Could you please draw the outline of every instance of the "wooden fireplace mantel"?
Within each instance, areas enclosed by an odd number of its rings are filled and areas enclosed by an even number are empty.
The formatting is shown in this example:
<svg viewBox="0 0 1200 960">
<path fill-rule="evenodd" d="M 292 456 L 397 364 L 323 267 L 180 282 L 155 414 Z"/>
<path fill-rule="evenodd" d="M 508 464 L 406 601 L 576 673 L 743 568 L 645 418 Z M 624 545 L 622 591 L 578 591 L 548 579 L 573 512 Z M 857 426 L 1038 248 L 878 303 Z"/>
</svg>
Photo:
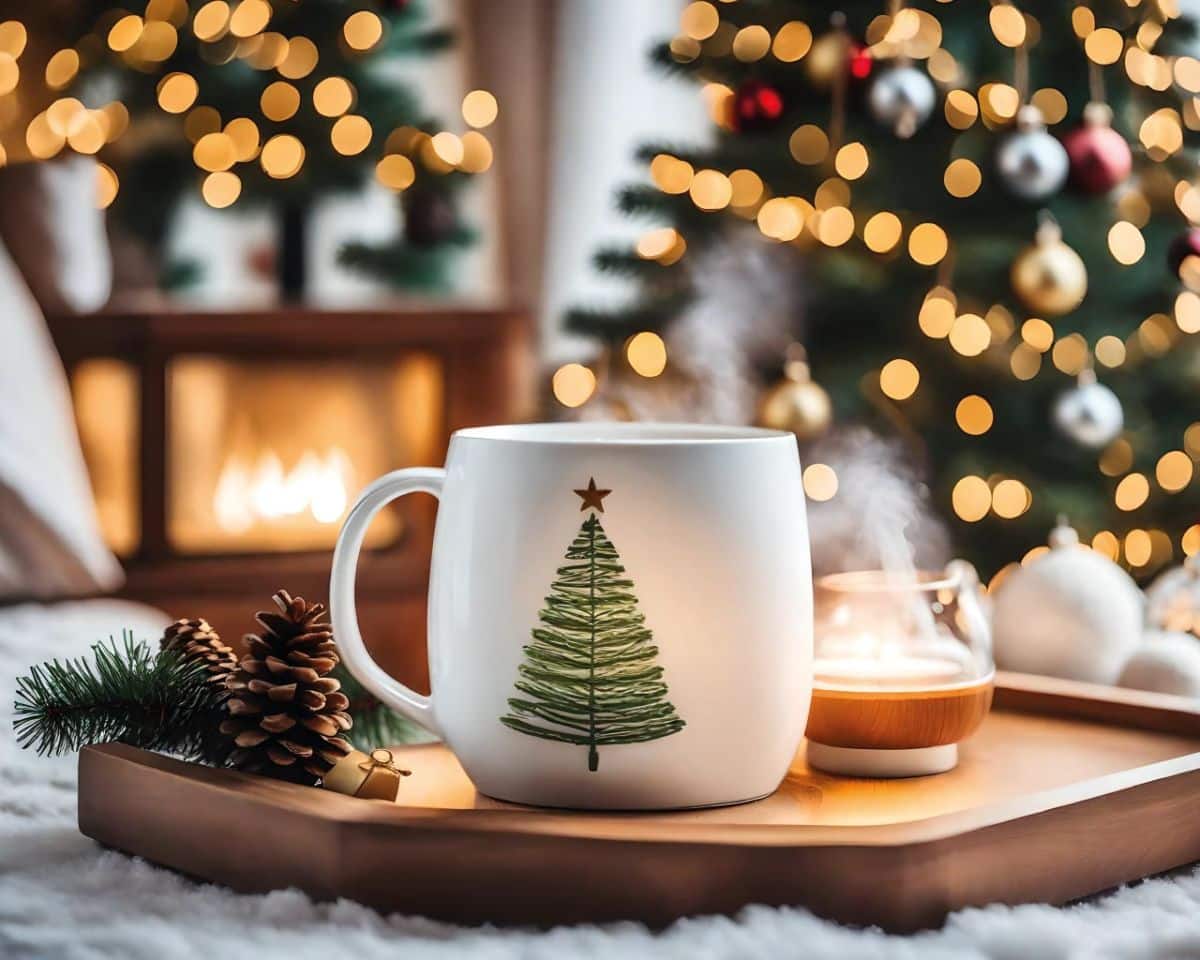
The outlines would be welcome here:
<svg viewBox="0 0 1200 960">
<path fill-rule="evenodd" d="M 399 301 L 359 308 L 289 305 L 213 309 L 178 306 L 158 298 L 116 302 L 96 313 L 48 316 L 49 328 L 68 371 L 92 358 L 114 358 L 130 364 L 138 373 L 140 546 L 125 562 L 128 577 L 122 595 L 161 607 L 174 616 L 205 616 L 231 639 L 252 627 L 252 616 L 279 586 L 315 599 L 327 594 L 330 553 L 180 555 L 169 542 L 167 520 L 171 491 L 168 465 L 169 369 L 173 358 L 197 354 L 274 363 L 290 360 L 378 363 L 383 358 L 419 351 L 438 357 L 445 385 L 438 462 L 453 431 L 462 427 L 527 419 L 533 409 L 531 327 L 526 312 L 512 307 Z M 359 574 L 359 606 L 367 636 L 383 636 L 374 652 L 393 672 L 419 685 L 424 675 L 424 603 L 433 520 L 433 506 L 415 510 L 404 536 L 393 548 L 365 552 Z"/>
</svg>

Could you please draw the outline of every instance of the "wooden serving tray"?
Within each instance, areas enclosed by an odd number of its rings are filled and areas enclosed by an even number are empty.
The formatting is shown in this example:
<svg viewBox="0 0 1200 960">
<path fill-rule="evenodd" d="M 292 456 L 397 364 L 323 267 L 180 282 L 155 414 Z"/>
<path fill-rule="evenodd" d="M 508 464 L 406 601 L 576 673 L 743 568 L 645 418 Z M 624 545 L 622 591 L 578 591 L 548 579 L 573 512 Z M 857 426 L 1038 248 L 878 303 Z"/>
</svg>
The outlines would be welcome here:
<svg viewBox="0 0 1200 960">
<path fill-rule="evenodd" d="M 839 778 L 808 770 L 801 753 L 780 790 L 770 798 L 738 807 L 658 814 L 573 813 L 515 806 L 478 795 L 450 752 L 439 744 L 398 748 L 400 762 L 414 773 L 401 783 L 401 804 L 353 799 L 326 791 L 185 763 L 115 743 L 85 749 L 80 755 L 79 822 L 81 831 L 102 843 L 246 893 L 296 886 L 318 899 L 350 898 L 377 908 L 470 923 L 552 924 L 636 918 L 659 926 L 685 915 L 733 912 L 750 903 L 799 905 L 840 921 L 906 931 L 937 925 L 949 911 L 972 904 L 1068 901 L 1200 859 L 1200 704 L 1177 698 L 1012 674 L 999 675 L 995 711 L 962 750 L 958 769 L 939 776 L 890 781 Z"/>
</svg>

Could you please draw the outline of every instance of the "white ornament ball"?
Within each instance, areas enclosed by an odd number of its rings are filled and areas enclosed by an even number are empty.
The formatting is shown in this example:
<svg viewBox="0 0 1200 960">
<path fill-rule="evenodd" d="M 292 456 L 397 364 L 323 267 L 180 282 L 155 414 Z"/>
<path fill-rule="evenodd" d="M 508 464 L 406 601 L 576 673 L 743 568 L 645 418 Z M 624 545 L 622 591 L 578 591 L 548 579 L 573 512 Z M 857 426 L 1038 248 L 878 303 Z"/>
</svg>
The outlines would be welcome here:
<svg viewBox="0 0 1200 960">
<path fill-rule="evenodd" d="M 872 84 L 868 96 L 868 108 L 873 118 L 901 138 L 907 139 L 930 117 L 936 102 L 936 91 L 932 82 L 927 74 L 913 65 L 893 67 L 880 72 Z"/>
<path fill-rule="evenodd" d="M 1124 425 L 1123 409 L 1119 399 L 1111 389 L 1095 380 L 1094 373 L 1086 370 L 1080 374 L 1077 385 L 1059 395 L 1053 406 L 1053 420 L 1059 430 L 1080 446 L 1090 449 L 1099 449 L 1106 446 L 1120 435 Z"/>
<path fill-rule="evenodd" d="M 1200 640 L 1200 553 L 1187 558 L 1183 565 L 1167 571 L 1158 576 L 1146 590 L 1147 612 L 1147 623 L 1150 628 L 1170 632 L 1189 632 Z"/>
<path fill-rule="evenodd" d="M 1077 533 L 1062 521 L 1050 536 L 1051 549 L 1003 579 L 993 598 L 993 629 L 996 663 L 999 668 L 1103 684 L 1113 684 L 1142 636 L 1142 597 L 1136 584 L 1126 572 L 1105 556 L 1079 543 Z"/>
<path fill-rule="evenodd" d="M 1120 675 L 1119 685 L 1123 687 L 1200 699 L 1200 641 L 1189 634 L 1165 632 L 1148 632 L 1138 649 L 1132 655 Z"/>
<path fill-rule="evenodd" d="M 1008 135 L 1001 143 L 996 154 L 997 173 L 1008 191 L 1016 196 L 1029 201 L 1042 200 L 1058 192 L 1065 182 L 1069 169 L 1069 158 L 1063 145 L 1045 129 L 1041 113 L 1036 106 L 1028 105 L 1019 110 L 1016 131 Z"/>
</svg>

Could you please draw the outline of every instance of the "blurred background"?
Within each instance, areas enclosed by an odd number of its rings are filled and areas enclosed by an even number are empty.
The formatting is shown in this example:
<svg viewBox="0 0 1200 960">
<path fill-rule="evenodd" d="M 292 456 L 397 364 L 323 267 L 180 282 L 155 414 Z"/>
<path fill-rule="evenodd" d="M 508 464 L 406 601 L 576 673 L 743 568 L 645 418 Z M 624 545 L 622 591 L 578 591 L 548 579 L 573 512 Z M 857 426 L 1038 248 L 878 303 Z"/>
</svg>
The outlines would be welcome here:
<svg viewBox="0 0 1200 960">
<path fill-rule="evenodd" d="M 182 616 L 204 615 L 233 636 L 277 586 L 321 598 L 337 528 L 359 488 L 386 469 L 441 462 L 450 431 L 470 424 L 540 418 L 753 422 L 797 433 L 819 572 L 882 564 L 883 529 L 897 529 L 923 567 L 965 555 L 991 586 L 1044 551 L 1047 531 L 1064 514 L 1085 542 L 1144 582 L 1200 551 L 1200 351 L 1200 203 L 1194 149 L 1200 124 L 1200 50 L 1188 8 L 1170 0 L 1095 0 L 1091 3 L 847 2 L 838 8 L 795 0 L 147 0 L 9 0 L 0 16 L 0 382 L 0 603 L 115 593 Z M 419 500 L 393 507 L 378 520 L 360 579 L 360 613 L 387 666 L 410 679 L 424 673 L 424 593 L 434 505 Z"/>
</svg>

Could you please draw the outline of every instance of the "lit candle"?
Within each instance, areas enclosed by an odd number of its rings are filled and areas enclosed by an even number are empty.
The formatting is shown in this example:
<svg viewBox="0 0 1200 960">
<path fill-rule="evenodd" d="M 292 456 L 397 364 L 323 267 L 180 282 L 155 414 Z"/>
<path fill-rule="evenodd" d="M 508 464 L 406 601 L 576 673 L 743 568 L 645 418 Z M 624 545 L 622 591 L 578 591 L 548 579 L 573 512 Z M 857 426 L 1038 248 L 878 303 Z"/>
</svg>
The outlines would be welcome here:
<svg viewBox="0 0 1200 960">
<path fill-rule="evenodd" d="M 900 655 L 877 658 L 818 658 L 814 663 L 815 682 L 823 687 L 841 689 L 875 688 L 880 687 L 913 689 L 943 686 L 968 678 L 961 664 L 942 658 Z"/>
</svg>

